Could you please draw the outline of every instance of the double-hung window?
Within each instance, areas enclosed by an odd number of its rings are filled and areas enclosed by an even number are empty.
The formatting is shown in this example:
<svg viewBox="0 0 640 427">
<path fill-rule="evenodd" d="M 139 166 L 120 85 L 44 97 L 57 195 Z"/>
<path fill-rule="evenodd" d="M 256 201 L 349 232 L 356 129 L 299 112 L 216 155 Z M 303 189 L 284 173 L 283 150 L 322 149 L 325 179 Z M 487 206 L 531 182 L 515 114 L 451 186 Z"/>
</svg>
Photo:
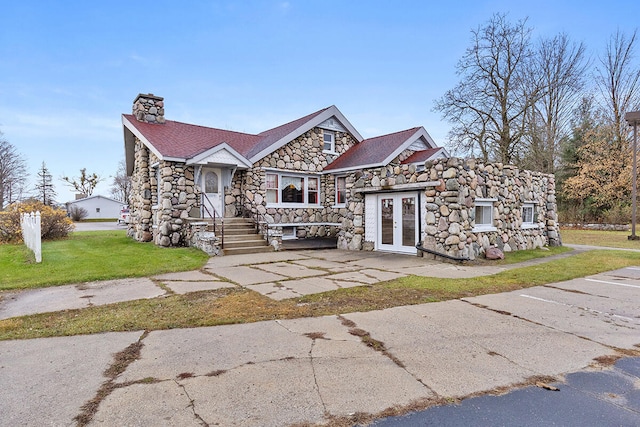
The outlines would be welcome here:
<svg viewBox="0 0 640 427">
<path fill-rule="evenodd" d="M 335 133 L 331 131 L 323 130 L 323 139 L 324 143 L 323 148 L 323 152 L 328 153 L 335 153 Z"/>
<path fill-rule="evenodd" d="M 266 173 L 266 198 L 267 204 L 274 205 L 319 205 L 320 201 L 320 186 L 319 177 L 315 176 L 293 175 L 282 173 Z"/>
<path fill-rule="evenodd" d="M 495 231 L 494 220 L 493 216 L 494 208 L 493 210 L 494 199 L 485 199 L 475 198 L 475 225 L 473 231 L 477 232 L 486 231 Z"/>
<path fill-rule="evenodd" d="M 533 228 L 537 227 L 536 221 L 535 204 L 532 202 L 524 202 L 522 209 L 522 228 Z"/>
<path fill-rule="evenodd" d="M 346 205 L 346 176 L 338 176 L 335 180 L 335 205 Z"/>
<path fill-rule="evenodd" d="M 269 204 L 275 204 L 279 203 L 280 198 L 279 197 L 279 184 L 278 186 L 279 178 L 278 174 L 266 174 L 266 202 Z"/>
</svg>

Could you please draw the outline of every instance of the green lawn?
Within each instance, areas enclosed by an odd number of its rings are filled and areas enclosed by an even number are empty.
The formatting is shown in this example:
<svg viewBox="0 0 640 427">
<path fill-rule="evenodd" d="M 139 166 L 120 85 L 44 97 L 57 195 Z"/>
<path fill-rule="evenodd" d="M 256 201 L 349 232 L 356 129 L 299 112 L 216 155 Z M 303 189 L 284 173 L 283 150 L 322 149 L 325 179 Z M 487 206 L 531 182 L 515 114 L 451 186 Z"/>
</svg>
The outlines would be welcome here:
<svg viewBox="0 0 640 427">
<path fill-rule="evenodd" d="M 164 298 L 146 299 L 51 313 L 45 313 L 0 320 L 0 340 L 72 335 L 116 331 L 155 330 L 243 323 L 265 320 L 310 317 L 367 311 L 405 305 L 428 303 L 478 295 L 516 290 L 547 283 L 557 282 L 633 265 L 640 265 L 640 253 L 635 252 L 603 250 L 585 252 L 567 258 L 551 260 L 542 264 L 512 269 L 490 276 L 467 279 L 446 279 L 411 276 L 372 285 L 347 288 L 280 301 L 272 300 L 254 291 L 237 288 L 189 293 L 185 295 L 170 295 Z"/>
<path fill-rule="evenodd" d="M 209 257 L 203 252 L 193 248 L 161 248 L 149 243 L 139 243 L 127 237 L 124 231 L 108 231 L 76 232 L 67 239 L 42 243 L 42 263 L 35 263 L 33 256 L 23 245 L 0 245 L 0 290 L 32 288 L 99 280 L 104 280 L 128 277 L 142 277 L 166 272 L 183 271 L 201 268 Z"/>
<path fill-rule="evenodd" d="M 575 244 L 621 248 L 630 249 L 640 249 L 640 240 L 628 240 L 627 236 L 631 235 L 631 231 L 610 231 L 588 230 L 562 229 L 560 233 L 564 244 Z M 637 230 L 637 235 L 640 230 Z"/>
</svg>

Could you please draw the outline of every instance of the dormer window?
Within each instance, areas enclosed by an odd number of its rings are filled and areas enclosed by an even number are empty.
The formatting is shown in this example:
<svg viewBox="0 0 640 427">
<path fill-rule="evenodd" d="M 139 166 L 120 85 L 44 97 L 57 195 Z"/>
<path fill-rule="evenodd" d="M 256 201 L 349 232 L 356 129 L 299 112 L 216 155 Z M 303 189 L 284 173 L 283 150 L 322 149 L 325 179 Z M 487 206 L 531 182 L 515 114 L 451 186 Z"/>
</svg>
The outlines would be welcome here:
<svg viewBox="0 0 640 427">
<path fill-rule="evenodd" d="M 333 132 L 324 130 L 323 133 L 323 139 L 324 143 L 323 150 L 324 153 L 328 153 L 335 154 L 335 133 Z"/>
</svg>

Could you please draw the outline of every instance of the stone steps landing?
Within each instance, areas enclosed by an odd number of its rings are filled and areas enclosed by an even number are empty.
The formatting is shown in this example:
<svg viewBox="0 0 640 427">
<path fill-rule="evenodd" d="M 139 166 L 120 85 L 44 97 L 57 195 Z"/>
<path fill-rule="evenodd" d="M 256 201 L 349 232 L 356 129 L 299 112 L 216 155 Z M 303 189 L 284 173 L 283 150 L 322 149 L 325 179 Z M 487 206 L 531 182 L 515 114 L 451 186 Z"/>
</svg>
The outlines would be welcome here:
<svg viewBox="0 0 640 427">
<path fill-rule="evenodd" d="M 223 255 L 241 254 L 260 253 L 273 251 L 273 249 L 262 236 L 256 233 L 255 226 L 252 220 L 243 218 L 224 218 L 224 244 Z"/>
</svg>

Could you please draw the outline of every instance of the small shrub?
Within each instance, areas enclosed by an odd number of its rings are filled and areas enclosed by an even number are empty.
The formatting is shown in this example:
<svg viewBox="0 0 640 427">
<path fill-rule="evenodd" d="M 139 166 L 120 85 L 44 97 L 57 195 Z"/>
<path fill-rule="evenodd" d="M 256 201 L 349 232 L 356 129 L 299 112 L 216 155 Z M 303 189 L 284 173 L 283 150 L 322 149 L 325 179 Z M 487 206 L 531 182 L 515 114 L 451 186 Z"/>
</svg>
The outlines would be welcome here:
<svg viewBox="0 0 640 427">
<path fill-rule="evenodd" d="M 74 227 L 71 221 L 62 210 L 53 208 L 37 201 L 29 201 L 21 203 L 15 203 L 9 206 L 6 211 L 0 213 L 0 243 L 12 243 L 22 241 L 22 234 L 20 224 L 20 213 L 26 213 L 40 211 L 41 215 L 41 236 L 43 240 L 53 240 L 67 237 Z"/>
<path fill-rule="evenodd" d="M 603 212 L 602 217 L 603 223 L 610 224 L 627 224 L 631 222 L 632 212 L 632 208 L 629 204 L 617 203 L 609 209 Z"/>
<path fill-rule="evenodd" d="M 86 218 L 88 215 L 88 211 L 84 208 L 77 206 L 70 206 L 68 210 L 69 215 L 72 220 L 77 222 L 82 220 Z"/>
</svg>

